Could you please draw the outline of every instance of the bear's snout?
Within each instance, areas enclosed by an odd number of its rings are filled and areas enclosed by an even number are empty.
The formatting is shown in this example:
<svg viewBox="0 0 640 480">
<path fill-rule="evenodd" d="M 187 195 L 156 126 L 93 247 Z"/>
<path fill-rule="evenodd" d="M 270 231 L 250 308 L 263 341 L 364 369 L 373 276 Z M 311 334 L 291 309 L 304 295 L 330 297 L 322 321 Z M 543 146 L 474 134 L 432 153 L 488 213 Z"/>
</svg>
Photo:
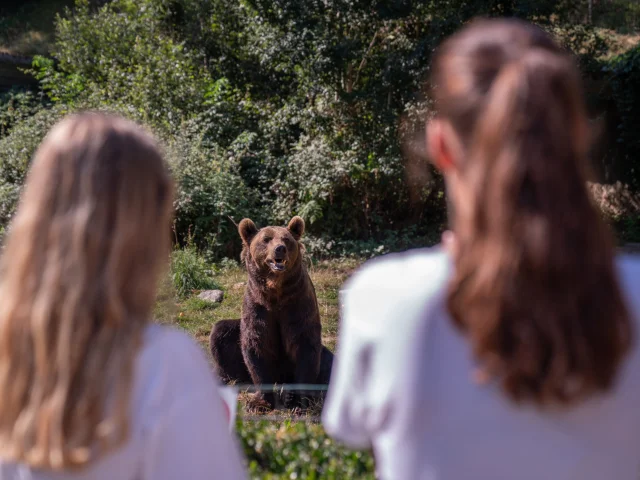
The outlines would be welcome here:
<svg viewBox="0 0 640 480">
<path fill-rule="evenodd" d="M 285 258 L 287 251 L 286 246 L 282 245 L 278 245 L 275 249 L 274 254 L 276 260 L 281 260 Z"/>
<path fill-rule="evenodd" d="M 251 258 L 260 271 L 269 274 L 275 273 L 280 274 L 287 271 L 293 271 L 300 266 L 299 244 L 297 240 L 288 229 L 281 227 L 265 227 L 248 239 L 243 236 L 244 248 L 243 250 L 245 257 L 248 253 L 248 258 Z"/>
<path fill-rule="evenodd" d="M 272 247 L 271 254 L 267 258 L 266 262 L 272 271 L 277 272 L 283 272 L 286 268 L 289 260 L 288 255 L 289 254 L 286 244 L 279 243 Z"/>
</svg>

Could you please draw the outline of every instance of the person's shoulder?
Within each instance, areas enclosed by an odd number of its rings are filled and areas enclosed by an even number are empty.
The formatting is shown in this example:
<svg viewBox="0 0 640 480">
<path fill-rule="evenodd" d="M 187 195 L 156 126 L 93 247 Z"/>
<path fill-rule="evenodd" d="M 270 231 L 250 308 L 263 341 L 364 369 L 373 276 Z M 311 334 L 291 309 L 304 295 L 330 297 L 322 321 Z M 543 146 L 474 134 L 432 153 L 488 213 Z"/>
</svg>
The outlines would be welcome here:
<svg viewBox="0 0 640 480">
<path fill-rule="evenodd" d="M 616 257 L 616 264 L 619 280 L 624 290 L 632 299 L 636 300 L 638 296 L 637 293 L 640 288 L 640 256 L 627 254 L 623 254 Z"/>
<path fill-rule="evenodd" d="M 189 414 L 206 418 L 208 409 L 212 408 L 218 394 L 218 382 L 202 348 L 185 332 L 170 326 L 151 324 L 145 330 L 142 344 L 135 363 L 134 386 L 131 399 L 133 428 L 137 435 L 142 435 L 149 439 L 157 438 L 155 432 L 161 431 L 168 423 L 176 419 L 175 415 L 183 415 L 188 408 Z"/>
<path fill-rule="evenodd" d="M 143 349 L 152 353 L 158 353 L 162 352 L 163 356 L 169 353 L 178 353 L 182 356 L 187 355 L 193 355 L 200 351 L 196 342 L 185 332 L 171 326 L 156 324 L 151 324 L 145 331 L 143 344 Z"/>
<path fill-rule="evenodd" d="M 341 306 L 344 313 L 342 321 L 351 328 L 365 332 L 370 336 L 374 336 L 387 330 L 389 319 L 393 319 L 393 323 L 397 329 L 409 332 L 418 324 L 430 315 L 429 312 L 439 310 L 451 270 L 449 256 L 439 248 L 429 248 L 388 255 L 371 260 L 361 267 L 345 284 L 340 294 Z"/>
<path fill-rule="evenodd" d="M 451 269 L 451 262 L 447 253 L 439 247 L 426 248 L 410 250 L 405 252 L 390 254 L 375 258 L 365 263 L 345 284 L 344 291 L 352 291 L 378 289 L 408 291 L 417 290 L 425 293 L 430 290 L 437 289 L 445 283 L 449 276 Z"/>
<path fill-rule="evenodd" d="M 146 329 L 138 363 L 141 374 L 150 377 L 162 378 L 163 383 L 171 384 L 175 387 L 181 386 L 185 388 L 191 385 L 197 386 L 202 384 L 206 385 L 215 378 L 203 351 L 199 346 L 187 333 L 175 328 L 168 326 L 153 324 Z"/>
<path fill-rule="evenodd" d="M 640 319 L 640 255 L 622 254 L 616 257 L 616 265 L 621 286 L 624 291 L 627 301 L 631 304 L 635 317 Z"/>
<path fill-rule="evenodd" d="M 632 278 L 636 280 L 636 281 L 640 280 L 640 255 L 634 254 L 620 254 L 616 256 L 616 263 L 619 271 L 623 277 L 631 279 Z"/>
</svg>

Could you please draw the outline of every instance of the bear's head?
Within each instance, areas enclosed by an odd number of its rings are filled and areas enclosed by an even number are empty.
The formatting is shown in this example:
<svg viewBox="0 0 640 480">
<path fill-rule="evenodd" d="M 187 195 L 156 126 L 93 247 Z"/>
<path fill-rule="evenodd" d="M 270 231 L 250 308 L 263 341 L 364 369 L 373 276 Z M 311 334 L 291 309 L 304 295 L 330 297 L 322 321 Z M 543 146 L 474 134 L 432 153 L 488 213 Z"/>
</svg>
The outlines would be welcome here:
<svg viewBox="0 0 640 480">
<path fill-rule="evenodd" d="M 243 219 L 240 223 L 238 228 L 243 244 L 243 261 L 247 264 L 251 260 L 260 271 L 280 275 L 300 265 L 302 254 L 302 247 L 300 240 L 304 232 L 305 225 L 302 217 L 294 216 L 286 228 L 270 226 L 258 229 L 253 221 L 249 219 Z"/>
</svg>

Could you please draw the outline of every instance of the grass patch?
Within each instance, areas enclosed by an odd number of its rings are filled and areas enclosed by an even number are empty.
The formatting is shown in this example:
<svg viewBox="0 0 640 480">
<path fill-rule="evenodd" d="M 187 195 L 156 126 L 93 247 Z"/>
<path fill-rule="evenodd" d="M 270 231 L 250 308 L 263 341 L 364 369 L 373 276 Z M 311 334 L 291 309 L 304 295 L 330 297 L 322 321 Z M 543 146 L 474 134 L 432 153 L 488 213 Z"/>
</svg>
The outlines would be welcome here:
<svg viewBox="0 0 640 480">
<path fill-rule="evenodd" d="M 347 279 L 358 266 L 361 262 L 351 259 L 318 262 L 309 269 L 310 275 L 316 291 L 322 324 L 322 328 L 323 342 L 330 350 L 334 351 L 338 332 L 339 314 L 339 290 Z"/>
<path fill-rule="evenodd" d="M 185 303 L 186 309 L 193 311 L 201 311 L 212 310 L 218 307 L 219 303 L 209 301 L 196 297 L 190 297 Z"/>
<path fill-rule="evenodd" d="M 211 266 L 207 264 L 203 257 L 198 253 L 194 246 L 189 245 L 184 248 L 173 250 L 171 258 L 170 276 L 176 293 L 179 298 L 184 299 L 196 293 L 201 290 L 216 289 L 220 287 L 213 278 Z"/>
<path fill-rule="evenodd" d="M 607 46 L 606 53 L 599 59 L 604 60 L 609 60 L 628 51 L 636 46 L 640 43 L 640 32 L 624 33 L 615 32 L 615 30 L 603 28 L 597 28 L 598 33 L 605 39 Z"/>
<path fill-rule="evenodd" d="M 361 480 L 374 480 L 374 463 L 370 453 L 349 450 L 328 437 L 321 425 L 311 420 L 321 414 L 321 403 L 301 418 L 297 412 L 284 410 L 266 413 L 278 415 L 280 421 L 242 419 L 243 415 L 256 414 L 244 408 L 249 394 L 241 393 L 239 398 L 240 408 L 236 431 L 245 453 L 251 478 L 271 480 L 298 479 L 321 479 L 336 480 L 346 478 Z M 154 314 L 157 322 L 179 326 L 195 338 L 210 357 L 208 350 L 208 338 L 214 324 L 219 320 L 240 318 L 247 272 L 240 266 L 232 262 L 227 262 L 213 273 L 211 279 L 224 293 L 224 300 L 218 304 L 207 302 L 194 296 L 178 297 L 172 274 L 162 278 Z M 359 265 L 359 261 L 350 259 L 317 262 L 309 266 L 309 273 L 316 289 L 322 325 L 323 342 L 330 350 L 335 350 L 339 319 L 339 290 L 347 279 Z M 200 258 L 197 263 L 191 258 L 186 264 L 205 266 L 202 270 L 213 270 Z"/>
<path fill-rule="evenodd" d="M 181 268 L 171 273 L 172 282 L 164 279 L 159 288 L 159 294 L 154 316 L 158 322 L 178 325 L 197 339 L 203 346 L 207 344 L 209 334 L 214 324 L 219 320 L 240 318 L 246 278 L 246 271 L 238 265 L 229 265 L 208 278 L 211 283 L 209 288 L 220 288 L 224 293 L 224 300 L 219 304 L 213 304 L 188 294 L 189 290 L 200 290 L 205 288 L 202 283 L 198 283 L 198 288 L 183 286 L 181 275 L 185 276 L 184 270 L 198 270 L 199 273 L 212 271 L 201 258 L 197 261 L 190 257 L 186 261 L 181 257 Z M 333 260 L 319 262 L 309 267 L 309 273 L 315 286 L 322 324 L 323 342 L 329 349 L 334 350 L 337 336 L 339 313 L 339 289 L 359 264 L 357 260 Z M 179 277 L 176 283 L 176 271 L 183 272 Z M 184 281 L 190 285 L 197 284 Z M 184 293 L 180 294 L 181 289 Z"/>
<path fill-rule="evenodd" d="M 238 421 L 237 431 L 243 446 L 249 465 L 250 478 L 255 479 L 275 480 L 294 479 L 319 479 L 336 480 L 345 478 L 363 480 L 374 479 L 374 465 L 372 455 L 368 452 L 354 451 L 348 450 L 327 437 L 321 425 L 301 422 L 244 422 Z"/>
</svg>

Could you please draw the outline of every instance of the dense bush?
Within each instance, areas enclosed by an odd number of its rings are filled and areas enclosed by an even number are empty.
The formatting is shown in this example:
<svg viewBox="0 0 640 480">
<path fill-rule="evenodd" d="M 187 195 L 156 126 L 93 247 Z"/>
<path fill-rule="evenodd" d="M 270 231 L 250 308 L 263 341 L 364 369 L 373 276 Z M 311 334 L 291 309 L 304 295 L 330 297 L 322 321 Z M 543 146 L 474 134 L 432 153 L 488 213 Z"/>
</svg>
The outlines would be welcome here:
<svg viewBox="0 0 640 480">
<path fill-rule="evenodd" d="M 613 99 L 617 108 L 618 120 L 616 141 L 619 147 L 616 152 L 622 157 L 625 178 L 637 189 L 640 188 L 640 137 L 638 133 L 640 122 L 640 44 L 626 53 L 614 58 L 605 66 L 605 70 L 610 76 L 610 83 Z"/>
<path fill-rule="evenodd" d="M 250 478 L 270 480 L 309 479 L 324 479 L 329 480 L 352 479 L 363 480 L 374 479 L 373 459 L 370 453 L 348 450 L 327 437 L 320 425 L 288 422 L 278 423 L 266 422 L 243 422 L 239 419 L 237 429 L 249 463 Z"/>
<path fill-rule="evenodd" d="M 602 26 L 624 32 L 638 32 L 640 29 L 640 5 L 637 1 L 621 0 L 609 0 L 605 2 L 600 1 L 594 2 L 592 16 L 595 23 Z"/>
<path fill-rule="evenodd" d="M 27 89 L 15 88 L 0 94 L 0 138 L 6 136 L 16 124 L 22 122 L 39 111 L 46 104 L 42 96 Z"/>
<path fill-rule="evenodd" d="M 263 219 L 259 212 L 259 203 L 256 192 L 247 187 L 237 172 L 237 163 L 221 149 L 214 146 L 205 147 L 201 130 L 197 127 L 193 132 L 186 128 L 168 142 L 167 156 L 177 183 L 176 200 L 175 204 L 176 212 L 175 229 L 179 243 L 185 243 L 188 236 L 193 235 L 193 240 L 206 255 L 208 260 L 212 261 L 221 256 L 233 257 L 237 255 L 240 244 L 236 225 L 243 217 L 251 217 L 259 222 Z"/>
<path fill-rule="evenodd" d="M 419 143 L 425 117 L 432 113 L 428 99 L 420 94 L 433 49 L 446 36 L 476 15 L 512 15 L 535 20 L 579 55 L 583 68 L 592 75 L 602 73 L 599 57 L 606 44 L 593 28 L 575 22 L 584 17 L 584 7 L 565 0 L 523 1 L 433 1 L 302 0 L 114 0 L 97 9 L 86 0 L 77 0 L 75 9 L 58 20 L 53 60 L 37 56 L 33 69 L 53 106 L 52 113 L 38 113 L 34 118 L 55 118 L 58 112 L 90 107 L 115 111 L 149 126 L 162 139 L 178 183 L 176 206 L 176 240 L 183 245 L 191 231 L 194 243 L 207 254 L 208 261 L 238 254 L 239 245 L 234 223 L 247 215 L 262 224 L 284 224 L 294 213 L 305 217 L 314 252 L 321 256 L 344 252 L 388 250 L 427 242 L 446 219 L 442 180 L 437 175 L 425 176 L 425 169 L 406 172 L 407 145 Z M 16 96 L 12 104 L 22 102 L 19 115 L 9 108 L 0 108 L 0 123 L 7 137 L 0 144 L 0 163 L 11 166 L 0 180 L 0 227 L 9 219 L 31 153 L 42 135 L 43 121 L 24 117 L 44 107 Z M 627 156 L 636 159 L 635 118 L 631 116 L 637 70 L 635 56 L 627 54 L 610 64 Z"/>
<path fill-rule="evenodd" d="M 212 277 L 212 271 L 210 266 L 198 252 L 192 244 L 189 244 L 183 248 L 175 249 L 172 253 L 171 258 L 170 275 L 176 294 L 183 299 L 193 294 L 194 291 L 218 288 L 218 285 Z"/>
<path fill-rule="evenodd" d="M 59 64 L 41 57 L 37 58 L 34 66 L 43 88 L 54 101 L 72 105 L 80 102 L 85 106 L 107 105 L 112 109 L 125 111 L 154 127 L 177 128 L 184 119 L 191 118 L 202 106 L 201 100 L 211 82 L 196 53 L 189 51 L 180 43 L 175 41 L 161 29 L 162 8 L 160 2 L 152 0 L 119 0 L 110 3 L 95 13 L 89 10 L 87 0 L 78 0 L 74 12 L 67 11 L 67 16 L 58 21 L 54 55 Z"/>
<path fill-rule="evenodd" d="M 619 242 L 623 244 L 629 242 L 640 242 L 640 193 L 635 192 L 627 185 L 617 181 L 614 185 L 605 185 L 593 183 L 589 184 L 589 188 L 595 202 L 603 214 L 604 218 L 609 222 L 616 232 Z"/>
<path fill-rule="evenodd" d="M 41 109 L 34 114 L 17 123 L 6 136 L 0 138 L 0 226 L 6 227 L 15 211 L 23 184 L 32 158 L 38 146 L 48 131 L 67 111 L 64 107 L 57 106 L 50 109 Z"/>
</svg>

